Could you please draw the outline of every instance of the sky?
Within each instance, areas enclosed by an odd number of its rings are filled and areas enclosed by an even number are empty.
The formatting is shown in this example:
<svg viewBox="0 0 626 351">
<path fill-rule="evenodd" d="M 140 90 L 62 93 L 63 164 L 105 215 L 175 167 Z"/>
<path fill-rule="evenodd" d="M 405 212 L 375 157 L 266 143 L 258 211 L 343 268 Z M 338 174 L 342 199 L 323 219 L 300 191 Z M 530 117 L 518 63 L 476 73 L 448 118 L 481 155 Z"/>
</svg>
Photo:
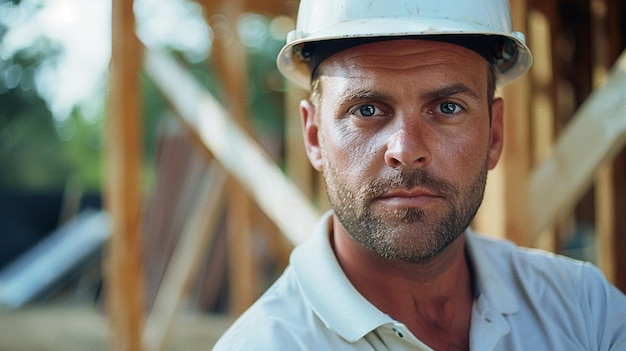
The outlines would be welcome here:
<svg viewBox="0 0 626 351">
<path fill-rule="evenodd" d="M 111 8 L 111 0 L 22 0 L 20 6 L 14 7 L 5 3 L 0 10 L 0 20 L 9 28 L 0 46 L 0 58 L 6 60 L 19 50 L 37 50 L 41 45 L 41 38 L 46 38 L 59 45 L 61 49 L 60 55 L 46 61 L 35 73 L 35 87 L 46 102 L 57 123 L 62 123 L 67 120 L 74 108 L 81 108 L 84 119 L 97 118 L 102 110 L 105 98 L 107 70 L 110 58 Z M 147 47 L 153 48 L 170 47 L 179 50 L 191 61 L 200 61 L 207 57 L 210 48 L 211 32 L 204 20 L 200 6 L 195 2 L 187 0 L 135 0 L 135 12 L 137 19 L 137 34 Z"/>
</svg>

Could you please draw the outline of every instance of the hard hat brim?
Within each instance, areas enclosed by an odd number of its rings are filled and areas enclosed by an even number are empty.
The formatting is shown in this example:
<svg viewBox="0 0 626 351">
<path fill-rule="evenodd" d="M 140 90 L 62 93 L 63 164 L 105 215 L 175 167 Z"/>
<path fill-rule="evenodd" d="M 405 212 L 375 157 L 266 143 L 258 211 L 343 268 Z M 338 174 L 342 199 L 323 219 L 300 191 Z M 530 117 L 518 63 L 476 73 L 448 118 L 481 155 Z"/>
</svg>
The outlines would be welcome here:
<svg viewBox="0 0 626 351">
<path fill-rule="evenodd" d="M 431 40 L 449 35 L 498 36 L 502 38 L 515 49 L 513 53 L 504 53 L 504 58 L 496 63 L 496 69 L 498 86 L 504 86 L 524 74 L 532 64 L 532 57 L 521 33 L 513 32 L 509 33 L 495 30 L 478 24 L 461 28 L 456 22 L 437 19 L 426 21 L 428 27 L 421 22 L 416 22 L 414 18 L 404 18 L 397 17 L 392 19 L 386 18 L 379 18 L 345 22 L 309 34 L 305 37 L 296 31 L 291 31 L 287 39 L 287 43 L 280 52 L 277 58 L 277 65 L 280 72 L 290 81 L 303 89 L 308 90 L 310 84 L 311 72 L 305 60 L 298 56 L 296 49 L 307 43 L 335 40 L 363 38 L 374 38 L 378 41 L 387 37 L 391 38 L 404 37 L 419 39 L 428 36 Z M 390 32 L 390 28 L 399 28 L 403 28 L 403 32 Z M 364 34 L 362 33 L 364 27 L 368 28 L 369 32 Z M 401 27 L 397 24 L 402 22 Z"/>
</svg>

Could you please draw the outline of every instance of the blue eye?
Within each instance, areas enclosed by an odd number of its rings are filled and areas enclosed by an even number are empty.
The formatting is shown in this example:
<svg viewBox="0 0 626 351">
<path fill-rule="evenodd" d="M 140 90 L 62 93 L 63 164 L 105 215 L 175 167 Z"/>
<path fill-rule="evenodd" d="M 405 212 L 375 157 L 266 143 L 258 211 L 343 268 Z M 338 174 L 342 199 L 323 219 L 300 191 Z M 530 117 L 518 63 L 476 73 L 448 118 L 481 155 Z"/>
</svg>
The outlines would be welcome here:
<svg viewBox="0 0 626 351">
<path fill-rule="evenodd" d="M 361 116 L 368 117 L 370 117 L 376 115 L 377 108 L 375 106 L 371 105 L 364 105 L 358 108 L 358 110 Z"/>
<path fill-rule="evenodd" d="M 453 114 L 460 111 L 462 109 L 458 104 L 450 102 L 446 102 L 439 105 L 439 107 L 440 111 L 444 114 Z"/>
</svg>

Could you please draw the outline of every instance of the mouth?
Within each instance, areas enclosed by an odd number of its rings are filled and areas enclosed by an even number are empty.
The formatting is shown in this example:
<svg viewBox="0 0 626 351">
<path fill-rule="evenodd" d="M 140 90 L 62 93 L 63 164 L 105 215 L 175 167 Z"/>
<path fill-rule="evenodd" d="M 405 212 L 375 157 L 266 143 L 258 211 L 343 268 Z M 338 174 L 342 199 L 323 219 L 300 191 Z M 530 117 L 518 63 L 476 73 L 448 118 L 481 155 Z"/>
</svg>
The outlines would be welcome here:
<svg viewBox="0 0 626 351">
<path fill-rule="evenodd" d="M 443 199 L 442 196 L 434 192 L 424 188 L 414 188 L 412 189 L 400 189 L 388 192 L 378 197 L 377 201 L 388 206 L 395 208 L 422 208 L 427 207 Z"/>
</svg>

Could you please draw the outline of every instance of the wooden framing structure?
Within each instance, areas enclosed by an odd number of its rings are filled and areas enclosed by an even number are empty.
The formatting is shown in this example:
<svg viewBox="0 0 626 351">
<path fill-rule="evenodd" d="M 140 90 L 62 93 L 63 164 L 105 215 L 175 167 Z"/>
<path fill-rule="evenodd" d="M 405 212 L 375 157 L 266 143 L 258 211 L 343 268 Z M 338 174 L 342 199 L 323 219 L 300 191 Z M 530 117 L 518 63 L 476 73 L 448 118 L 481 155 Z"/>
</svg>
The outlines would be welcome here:
<svg viewBox="0 0 626 351">
<path fill-rule="evenodd" d="M 139 91 L 138 73 L 141 66 L 141 48 L 135 33 L 135 24 L 132 0 L 112 1 L 112 47 L 111 70 L 108 114 L 106 135 L 107 161 L 106 207 L 111 216 L 113 231 L 108 252 L 106 293 L 108 297 L 107 308 L 111 323 L 112 335 L 111 348 L 121 350 L 134 350 L 140 343 L 143 325 L 143 299 L 142 268 L 140 252 L 141 214 L 142 201 L 140 177 L 141 154 L 139 140 L 141 140 L 141 124 L 138 95 Z"/>
<path fill-rule="evenodd" d="M 300 151 L 299 125 L 289 124 L 286 130 L 288 177 L 256 143 L 246 122 L 245 49 L 237 38 L 235 24 L 239 13 L 255 11 L 273 15 L 294 15 L 296 1 L 201 1 L 207 14 L 222 14 L 221 28 L 229 31 L 225 37 L 215 36 L 215 59 L 226 94 L 225 101 L 219 102 L 200 87 L 180 65 L 163 53 L 149 52 L 143 61 L 142 48 L 135 36 L 131 0 L 113 0 L 113 47 L 108 128 L 108 168 L 107 203 L 115 227 L 107 261 L 107 303 L 112 333 L 112 349 L 157 350 L 164 348 L 172 321 L 189 291 L 216 226 L 218 211 L 227 204 L 228 256 L 243 258 L 230 263 L 233 289 L 243 293 L 231 298 L 230 312 L 236 316 L 258 295 L 255 256 L 253 223 L 260 209 L 275 224 L 278 232 L 294 245 L 306 237 L 324 203 L 319 201 L 322 187 Z M 617 28 L 626 10 L 619 0 L 587 0 L 589 11 L 587 46 L 593 54 L 585 57 L 592 83 L 575 102 L 567 93 L 573 93 L 572 83 L 568 84 L 557 47 L 567 45 L 561 35 L 566 23 L 559 21 L 562 9 L 576 6 L 573 1 L 513 0 L 511 4 L 516 28 L 526 32 L 535 57 L 535 65 L 529 75 L 501 92 L 507 102 L 506 146 L 502 165 L 491 175 L 487 196 L 475 223 L 477 229 L 492 235 L 503 235 L 519 244 L 559 251 L 568 224 L 579 216 L 591 216 L 596 221 L 599 265 L 617 286 L 626 290 L 626 199 L 626 154 L 626 54 L 618 55 L 623 49 L 626 35 Z M 142 67 L 164 96 L 198 148 L 204 153 L 211 164 L 194 203 L 197 211 L 192 213 L 176 245 L 150 314 L 144 318 L 144 291 L 140 248 L 142 199 L 139 178 L 140 151 L 139 104 L 137 76 Z M 286 94 L 287 114 L 298 114 L 293 108 L 304 93 L 290 86 Z M 592 211 L 580 208 L 592 198 Z M 562 106 L 569 106 L 567 117 L 561 114 Z M 291 122 L 299 120 L 291 116 L 286 119 Z M 288 251 L 289 245 L 279 250 Z"/>
</svg>

